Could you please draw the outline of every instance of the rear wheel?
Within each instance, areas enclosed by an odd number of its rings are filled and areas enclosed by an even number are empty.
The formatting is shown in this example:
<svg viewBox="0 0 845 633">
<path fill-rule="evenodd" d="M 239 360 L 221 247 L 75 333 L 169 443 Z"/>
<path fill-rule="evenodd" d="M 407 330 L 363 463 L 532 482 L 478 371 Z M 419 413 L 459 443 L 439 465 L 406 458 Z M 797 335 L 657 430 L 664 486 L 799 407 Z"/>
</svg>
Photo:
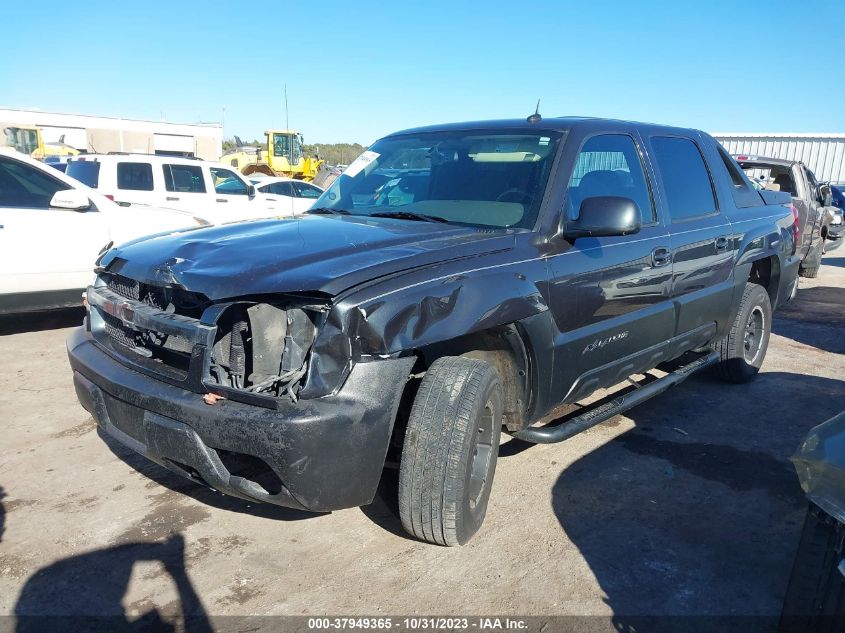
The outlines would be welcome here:
<svg viewBox="0 0 845 633">
<path fill-rule="evenodd" d="M 496 370 L 486 362 L 465 357 L 443 357 L 433 363 L 422 380 L 409 417 L 401 458 L 399 477 L 399 507 L 402 524 L 406 531 L 420 539 L 436 544 L 453 546 L 465 544 L 479 529 L 485 516 L 496 465 L 502 421 L 502 394 Z"/>
<path fill-rule="evenodd" d="M 824 238 L 822 238 L 816 246 L 816 247 L 809 252 L 799 267 L 799 276 L 806 278 L 816 278 L 818 274 L 821 263 L 824 244 Z"/>
<path fill-rule="evenodd" d="M 772 312 L 769 296 L 765 289 L 758 284 L 746 283 L 736 317 L 727 336 L 713 343 L 712 348 L 720 354 L 720 360 L 714 367 L 715 373 L 721 378 L 734 383 L 744 383 L 754 378 L 759 371 L 765 357 L 771 332 Z"/>
</svg>

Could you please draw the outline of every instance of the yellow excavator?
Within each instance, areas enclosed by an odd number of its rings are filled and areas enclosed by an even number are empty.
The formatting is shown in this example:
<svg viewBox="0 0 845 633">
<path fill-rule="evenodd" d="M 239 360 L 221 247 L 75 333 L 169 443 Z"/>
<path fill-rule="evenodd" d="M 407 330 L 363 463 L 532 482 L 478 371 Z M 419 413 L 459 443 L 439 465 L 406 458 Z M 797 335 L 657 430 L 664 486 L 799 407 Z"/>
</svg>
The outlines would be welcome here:
<svg viewBox="0 0 845 633">
<path fill-rule="evenodd" d="M 44 143 L 42 138 L 41 129 L 35 126 L 18 125 L 4 128 L 5 144 L 22 153 L 29 155 L 38 160 L 44 160 L 49 156 L 70 156 L 80 154 L 78 150 L 64 143 L 64 135 L 56 142 L 50 142 Z"/>
<path fill-rule="evenodd" d="M 261 148 L 246 146 L 236 137 L 237 148 L 233 151 L 223 155 L 219 161 L 239 169 L 246 176 L 259 174 L 269 176 L 282 176 L 310 182 L 322 187 L 328 186 L 339 174 L 321 159 L 304 155 L 302 135 L 298 131 L 270 129 L 265 132 L 266 145 Z"/>
</svg>

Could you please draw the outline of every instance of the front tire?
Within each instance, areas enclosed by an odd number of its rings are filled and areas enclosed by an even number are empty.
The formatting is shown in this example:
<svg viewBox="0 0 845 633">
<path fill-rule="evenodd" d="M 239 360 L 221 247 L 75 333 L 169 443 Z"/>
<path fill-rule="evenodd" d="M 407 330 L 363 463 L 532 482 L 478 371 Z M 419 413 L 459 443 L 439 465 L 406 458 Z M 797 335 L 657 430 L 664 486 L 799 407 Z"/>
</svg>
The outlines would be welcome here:
<svg viewBox="0 0 845 633">
<path fill-rule="evenodd" d="M 714 367 L 714 372 L 721 378 L 732 383 L 744 383 L 750 381 L 757 375 L 765 357 L 771 332 L 772 320 L 772 311 L 769 296 L 765 289 L 758 284 L 746 283 L 735 320 L 728 335 L 712 344 L 712 348 L 720 354 L 720 360 Z"/>
<path fill-rule="evenodd" d="M 479 530 L 485 516 L 495 470 L 501 430 L 503 403 L 497 371 L 485 361 L 461 357 L 443 357 L 433 362 L 421 382 L 408 420 L 399 470 L 399 511 L 404 530 L 420 539 L 432 543 L 450 546 L 463 545 Z"/>
</svg>

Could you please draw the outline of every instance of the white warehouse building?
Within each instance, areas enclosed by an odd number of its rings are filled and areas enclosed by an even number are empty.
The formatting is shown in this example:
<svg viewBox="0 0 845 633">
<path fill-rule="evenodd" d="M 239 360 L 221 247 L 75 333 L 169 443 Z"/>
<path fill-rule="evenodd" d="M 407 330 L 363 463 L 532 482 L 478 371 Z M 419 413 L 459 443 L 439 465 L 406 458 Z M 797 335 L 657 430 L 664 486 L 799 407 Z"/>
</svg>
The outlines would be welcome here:
<svg viewBox="0 0 845 633">
<path fill-rule="evenodd" d="M 35 110 L 0 108 L 0 131 L 21 126 L 40 128 L 43 142 L 48 143 L 62 142 L 82 152 L 94 153 L 125 152 L 173 155 L 201 158 L 205 160 L 217 160 L 222 154 L 223 127 L 218 123 L 186 124 L 123 118 L 47 112 Z M 7 135 L 0 133 L 0 145 L 5 144 Z"/>
<path fill-rule="evenodd" d="M 752 155 L 801 161 L 811 170 L 819 181 L 828 181 L 835 184 L 845 183 L 845 134 L 776 134 L 754 133 L 713 133 L 712 135 L 733 155 Z"/>
</svg>

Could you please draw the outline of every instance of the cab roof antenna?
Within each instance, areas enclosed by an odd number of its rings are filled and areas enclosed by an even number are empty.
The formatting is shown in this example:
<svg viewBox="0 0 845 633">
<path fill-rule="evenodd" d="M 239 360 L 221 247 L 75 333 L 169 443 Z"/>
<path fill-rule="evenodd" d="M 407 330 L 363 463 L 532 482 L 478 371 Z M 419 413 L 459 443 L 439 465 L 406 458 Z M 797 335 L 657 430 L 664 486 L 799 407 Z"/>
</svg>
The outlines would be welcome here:
<svg viewBox="0 0 845 633">
<path fill-rule="evenodd" d="M 536 107 L 535 112 L 526 119 L 528 123 L 533 124 L 539 123 L 542 119 L 542 118 L 539 112 L 539 107 L 540 99 L 538 99 Z"/>
</svg>

